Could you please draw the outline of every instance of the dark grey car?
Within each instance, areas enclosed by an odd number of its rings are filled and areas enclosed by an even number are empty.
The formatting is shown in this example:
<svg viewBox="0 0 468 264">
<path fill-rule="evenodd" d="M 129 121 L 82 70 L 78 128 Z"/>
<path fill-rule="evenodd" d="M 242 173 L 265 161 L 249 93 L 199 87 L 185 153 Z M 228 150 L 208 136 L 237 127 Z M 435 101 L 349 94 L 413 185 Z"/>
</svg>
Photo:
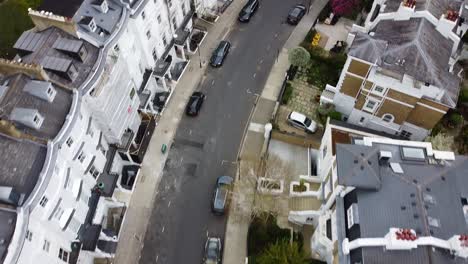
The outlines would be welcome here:
<svg viewBox="0 0 468 264">
<path fill-rule="evenodd" d="M 222 65 L 226 57 L 230 50 L 231 45 L 230 44 L 228 41 L 221 41 L 218 46 L 213 53 L 210 60 L 210 65 L 214 67 L 218 67 Z"/>
<path fill-rule="evenodd" d="M 232 177 L 228 176 L 220 176 L 217 180 L 212 202 L 212 209 L 213 213 L 220 215 L 224 214 L 225 211 L 227 207 L 229 199 L 228 198 L 230 190 L 231 190 L 233 181 L 234 181 Z"/>
<path fill-rule="evenodd" d="M 302 18 L 305 14 L 306 12 L 306 8 L 304 5 L 300 4 L 298 4 L 292 9 L 290 11 L 287 18 L 287 22 L 292 25 L 297 25 Z"/>
<path fill-rule="evenodd" d="M 256 11 L 259 5 L 259 1 L 257 0 L 249 0 L 244 6 L 240 12 L 238 17 L 238 21 L 243 22 L 249 22 L 251 18 Z"/>
<path fill-rule="evenodd" d="M 221 239 L 216 237 L 208 237 L 205 246 L 204 260 L 204 264 L 219 264 L 221 260 L 222 247 L 221 244 Z"/>
<path fill-rule="evenodd" d="M 201 108 L 206 97 L 202 92 L 194 92 L 190 98 L 188 103 L 186 107 L 186 114 L 189 116 L 197 116 Z"/>
</svg>

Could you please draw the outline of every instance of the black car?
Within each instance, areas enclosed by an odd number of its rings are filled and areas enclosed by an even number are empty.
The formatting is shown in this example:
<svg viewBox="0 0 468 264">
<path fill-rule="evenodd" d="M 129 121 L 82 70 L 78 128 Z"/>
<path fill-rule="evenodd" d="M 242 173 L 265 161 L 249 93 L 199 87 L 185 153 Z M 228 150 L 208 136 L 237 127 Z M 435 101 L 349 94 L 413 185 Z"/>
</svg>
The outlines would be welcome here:
<svg viewBox="0 0 468 264">
<path fill-rule="evenodd" d="M 194 116 L 198 115 L 199 112 L 206 97 L 202 92 L 194 92 L 190 98 L 186 108 L 186 114 L 189 116 Z"/>
<path fill-rule="evenodd" d="M 259 5 L 259 1 L 257 0 L 249 0 L 242 9 L 239 14 L 238 19 L 241 22 L 249 22 L 252 16 L 256 11 Z"/>
<path fill-rule="evenodd" d="M 211 66 L 216 67 L 218 67 L 222 65 L 225 59 L 225 58 L 229 52 L 231 46 L 229 42 L 227 41 L 221 41 L 218 46 L 213 53 L 211 57 L 210 62 Z"/>
<path fill-rule="evenodd" d="M 206 264 L 219 264 L 221 260 L 221 239 L 216 237 L 208 237 L 205 246 L 204 260 L 203 263 Z"/>
<path fill-rule="evenodd" d="M 231 190 L 233 181 L 234 181 L 232 177 L 228 176 L 220 176 L 217 180 L 214 194 L 212 202 L 212 209 L 213 213 L 220 215 L 224 214 L 225 210 L 226 210 L 229 199 L 228 198 L 230 190 Z"/>
<path fill-rule="evenodd" d="M 305 14 L 306 12 L 306 8 L 304 5 L 298 4 L 292 9 L 290 11 L 287 18 L 287 22 L 292 25 L 297 25 L 302 18 Z"/>
</svg>

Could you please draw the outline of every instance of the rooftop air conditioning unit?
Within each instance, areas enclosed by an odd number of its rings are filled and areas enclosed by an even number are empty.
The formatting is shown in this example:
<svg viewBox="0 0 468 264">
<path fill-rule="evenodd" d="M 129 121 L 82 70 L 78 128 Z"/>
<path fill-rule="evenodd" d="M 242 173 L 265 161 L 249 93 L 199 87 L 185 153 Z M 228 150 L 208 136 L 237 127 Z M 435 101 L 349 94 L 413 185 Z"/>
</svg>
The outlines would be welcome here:
<svg viewBox="0 0 468 264">
<path fill-rule="evenodd" d="M 380 151 L 379 154 L 379 164 L 381 165 L 388 164 L 389 161 L 392 157 L 392 153 L 389 151 Z"/>
</svg>

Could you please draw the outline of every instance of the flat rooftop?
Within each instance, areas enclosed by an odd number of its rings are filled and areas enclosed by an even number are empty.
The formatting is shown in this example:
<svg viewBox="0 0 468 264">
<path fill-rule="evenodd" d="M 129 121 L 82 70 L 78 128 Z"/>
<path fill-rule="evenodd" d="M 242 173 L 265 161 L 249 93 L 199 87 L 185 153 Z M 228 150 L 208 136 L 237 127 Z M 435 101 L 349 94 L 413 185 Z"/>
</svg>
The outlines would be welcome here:
<svg viewBox="0 0 468 264">
<path fill-rule="evenodd" d="M 337 165 L 338 181 L 340 185 L 356 187 L 344 197 L 344 213 L 347 214 L 347 209 L 353 204 L 357 205 L 359 223 L 351 228 L 344 226 L 347 238 L 351 241 L 357 238 L 369 238 L 384 237 L 391 227 L 402 228 L 409 228 L 415 230 L 418 236 L 431 236 L 446 240 L 455 235 L 468 233 L 467 221 L 463 210 L 468 198 L 468 156 L 458 156 L 452 161 L 435 160 L 433 156 L 429 156 L 425 148 L 395 145 L 374 142 L 371 146 L 343 144 L 337 144 Z M 350 252 L 351 262 L 374 263 L 468 263 L 468 259 L 454 258 L 449 252 L 438 249 L 433 250 L 427 247 L 421 246 L 410 251 L 398 250 L 386 250 L 382 247 L 363 247 Z M 379 151 L 385 151 L 393 155 L 388 163 L 379 163 Z M 399 164 L 390 166 L 390 163 Z"/>
</svg>

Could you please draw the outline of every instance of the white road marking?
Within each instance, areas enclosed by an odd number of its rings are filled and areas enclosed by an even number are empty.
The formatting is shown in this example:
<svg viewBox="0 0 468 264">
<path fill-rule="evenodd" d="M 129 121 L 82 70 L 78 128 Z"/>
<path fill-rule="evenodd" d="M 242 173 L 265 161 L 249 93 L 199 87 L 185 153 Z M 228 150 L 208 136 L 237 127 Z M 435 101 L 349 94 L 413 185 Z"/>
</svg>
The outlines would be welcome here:
<svg viewBox="0 0 468 264">
<path fill-rule="evenodd" d="M 209 237 L 209 233 L 207 229 L 206 234 L 206 236 Z"/>
<path fill-rule="evenodd" d="M 259 62 L 259 64 L 262 64 L 263 63 L 263 59 L 262 58 Z"/>
<path fill-rule="evenodd" d="M 250 94 L 253 93 L 248 89 L 245 91 Z"/>
<path fill-rule="evenodd" d="M 213 86 L 215 82 L 215 80 L 212 80 L 211 85 Z"/>
<path fill-rule="evenodd" d="M 254 73 L 253 76 L 254 79 L 256 77 L 256 73 Z"/>
<path fill-rule="evenodd" d="M 223 36 L 222 39 L 224 40 L 229 33 L 230 33 L 231 29 L 230 27 Z"/>
<path fill-rule="evenodd" d="M 192 134 L 192 130 L 190 128 L 189 133 L 190 136 Z"/>
<path fill-rule="evenodd" d="M 165 226 L 163 226 L 162 231 L 163 234 L 165 230 Z"/>
<path fill-rule="evenodd" d="M 231 86 L 232 84 L 231 80 L 230 82 L 229 80 L 227 83 L 227 86 Z"/>
<path fill-rule="evenodd" d="M 257 132 L 260 133 L 264 133 L 264 124 L 253 123 L 253 122 L 249 124 L 249 131 Z"/>
<path fill-rule="evenodd" d="M 168 207 L 172 206 L 171 205 L 171 201 L 168 202 Z"/>
<path fill-rule="evenodd" d="M 156 257 L 156 262 L 158 262 L 159 256 L 158 254 Z"/>
</svg>

